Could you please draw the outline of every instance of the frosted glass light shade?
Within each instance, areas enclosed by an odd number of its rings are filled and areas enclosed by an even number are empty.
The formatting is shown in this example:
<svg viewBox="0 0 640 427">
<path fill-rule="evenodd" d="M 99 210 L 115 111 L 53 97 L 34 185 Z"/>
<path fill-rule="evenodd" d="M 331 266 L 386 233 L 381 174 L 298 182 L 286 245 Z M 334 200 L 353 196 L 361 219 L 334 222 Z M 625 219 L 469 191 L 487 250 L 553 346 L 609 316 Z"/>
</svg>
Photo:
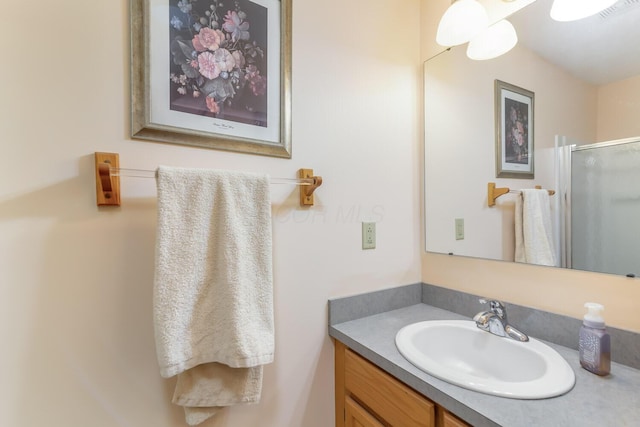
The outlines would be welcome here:
<svg viewBox="0 0 640 427">
<path fill-rule="evenodd" d="M 485 60 L 497 57 L 506 53 L 516 45 L 518 40 L 515 28 L 508 20 L 502 20 L 487 28 L 469 42 L 467 49 L 467 56 L 472 59 L 477 60 Z"/>
<path fill-rule="evenodd" d="M 449 7 L 444 14 L 441 19 L 437 30 L 436 41 L 440 45 L 448 47 L 466 43 L 487 27 L 489 23 L 489 19 L 485 8 L 475 0 L 458 0 Z"/>
<path fill-rule="evenodd" d="M 618 0 L 554 0 L 550 13 L 551 18 L 555 20 L 564 22 L 578 20 L 595 14 L 613 5 Z"/>
</svg>

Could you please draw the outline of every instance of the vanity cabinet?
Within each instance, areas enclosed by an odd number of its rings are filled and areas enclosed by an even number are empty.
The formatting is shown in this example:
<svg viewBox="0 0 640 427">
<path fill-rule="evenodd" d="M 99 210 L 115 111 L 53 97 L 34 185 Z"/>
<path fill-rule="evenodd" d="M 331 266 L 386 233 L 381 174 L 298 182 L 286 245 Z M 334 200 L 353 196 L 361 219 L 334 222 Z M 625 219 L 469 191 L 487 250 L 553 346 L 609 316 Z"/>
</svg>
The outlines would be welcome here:
<svg viewBox="0 0 640 427">
<path fill-rule="evenodd" d="M 335 341 L 335 371 L 336 427 L 471 427 L 447 411 L 374 365 L 351 350 L 339 341 Z"/>
</svg>

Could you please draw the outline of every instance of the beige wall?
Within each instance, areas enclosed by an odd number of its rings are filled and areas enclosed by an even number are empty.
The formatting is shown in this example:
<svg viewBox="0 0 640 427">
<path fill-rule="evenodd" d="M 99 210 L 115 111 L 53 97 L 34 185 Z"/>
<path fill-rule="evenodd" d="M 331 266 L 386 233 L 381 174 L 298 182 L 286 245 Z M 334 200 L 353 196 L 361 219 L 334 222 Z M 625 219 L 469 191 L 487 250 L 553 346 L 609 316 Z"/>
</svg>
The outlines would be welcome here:
<svg viewBox="0 0 640 427">
<path fill-rule="evenodd" d="M 447 0 L 421 0 L 421 24 L 420 28 L 421 34 L 421 56 L 422 62 L 444 50 L 442 46 L 438 45 L 435 40 L 436 38 L 436 31 L 440 18 L 451 4 L 451 1 Z"/>
<path fill-rule="evenodd" d="M 640 75 L 598 87 L 598 120 L 597 124 L 598 142 L 627 138 L 634 136 L 640 136 L 640 96 Z"/>
<path fill-rule="evenodd" d="M 294 187 L 273 186 L 276 347 L 275 363 L 266 367 L 262 402 L 258 405 L 231 409 L 206 426 L 327 427 L 333 420 L 333 346 L 327 335 L 326 299 L 420 281 L 420 97 L 420 1 L 294 1 L 293 24 L 293 160 L 286 160 L 130 140 L 128 136 L 128 0 L 90 2 L 63 0 L 54 2 L 9 2 L 3 5 L 0 32 L 3 65 L 0 69 L 0 145 L 0 326 L 0 426 L 49 427 L 184 426 L 182 411 L 170 403 L 173 381 L 160 379 L 155 358 L 151 306 L 156 216 L 156 196 L 154 180 L 122 178 L 123 205 L 118 209 L 96 209 L 92 161 L 94 151 L 120 152 L 121 167 L 155 169 L 159 164 L 266 172 L 276 177 L 294 177 L 297 169 L 308 166 L 324 177 L 324 184 L 317 192 L 317 205 L 310 209 L 299 209 Z M 377 250 L 361 251 L 362 219 L 377 220 Z"/>
<path fill-rule="evenodd" d="M 638 280 L 617 276 L 511 263 L 422 252 L 422 278 L 424 282 L 449 288 L 496 298 L 575 317 L 582 318 L 584 301 L 598 301 L 606 306 L 605 316 L 608 324 L 640 332 L 640 316 L 638 312 L 638 301 L 640 301 L 640 288 Z M 423 38 L 422 59 L 425 60 L 434 54 L 432 41 L 435 36 L 436 27 L 422 27 Z M 432 15 L 440 13 L 441 1 L 422 0 L 423 22 L 437 22 Z"/>
</svg>

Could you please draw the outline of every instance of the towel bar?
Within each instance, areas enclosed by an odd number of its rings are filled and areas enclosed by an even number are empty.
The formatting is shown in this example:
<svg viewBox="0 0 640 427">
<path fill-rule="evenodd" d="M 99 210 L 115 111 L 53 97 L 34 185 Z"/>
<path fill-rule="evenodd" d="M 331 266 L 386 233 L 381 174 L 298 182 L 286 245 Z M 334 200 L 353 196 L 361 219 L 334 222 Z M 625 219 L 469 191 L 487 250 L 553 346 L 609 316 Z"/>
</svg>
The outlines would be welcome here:
<svg viewBox="0 0 640 427">
<path fill-rule="evenodd" d="M 155 171 L 138 169 L 127 169 L 119 167 L 119 153 L 113 153 L 95 152 L 95 170 L 96 192 L 96 202 L 98 206 L 120 206 L 121 202 L 120 195 L 120 176 L 125 176 L 151 178 L 155 178 Z M 316 189 L 322 185 L 322 176 L 313 176 L 313 169 L 299 169 L 297 179 L 283 178 L 272 178 L 272 184 L 279 183 L 286 183 L 300 186 L 300 205 L 304 207 L 314 205 L 314 193 Z"/>
<path fill-rule="evenodd" d="M 501 196 L 510 192 L 515 192 L 519 193 L 519 190 L 512 190 L 506 187 L 502 188 L 496 188 L 496 184 L 492 182 L 488 182 L 488 190 L 487 203 L 489 207 L 494 206 L 497 198 Z M 552 190 L 547 190 L 550 195 L 554 195 L 556 191 Z M 533 188 L 538 189 L 543 189 L 538 185 Z"/>
</svg>

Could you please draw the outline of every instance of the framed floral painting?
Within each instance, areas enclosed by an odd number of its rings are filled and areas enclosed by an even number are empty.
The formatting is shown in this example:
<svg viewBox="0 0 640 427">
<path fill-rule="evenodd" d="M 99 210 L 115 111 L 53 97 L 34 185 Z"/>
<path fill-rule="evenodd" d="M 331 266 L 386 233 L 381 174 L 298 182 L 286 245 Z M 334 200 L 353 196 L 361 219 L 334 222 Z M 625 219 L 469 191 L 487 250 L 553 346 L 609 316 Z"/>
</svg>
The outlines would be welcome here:
<svg viewBox="0 0 640 427">
<path fill-rule="evenodd" d="M 496 178 L 521 178 L 534 179 L 534 93 L 525 89 L 495 79 L 495 105 L 496 149 Z"/>
<path fill-rule="evenodd" d="M 289 158 L 291 154 L 291 0 L 131 0 L 131 133 L 133 138 L 169 143 Z"/>
</svg>

